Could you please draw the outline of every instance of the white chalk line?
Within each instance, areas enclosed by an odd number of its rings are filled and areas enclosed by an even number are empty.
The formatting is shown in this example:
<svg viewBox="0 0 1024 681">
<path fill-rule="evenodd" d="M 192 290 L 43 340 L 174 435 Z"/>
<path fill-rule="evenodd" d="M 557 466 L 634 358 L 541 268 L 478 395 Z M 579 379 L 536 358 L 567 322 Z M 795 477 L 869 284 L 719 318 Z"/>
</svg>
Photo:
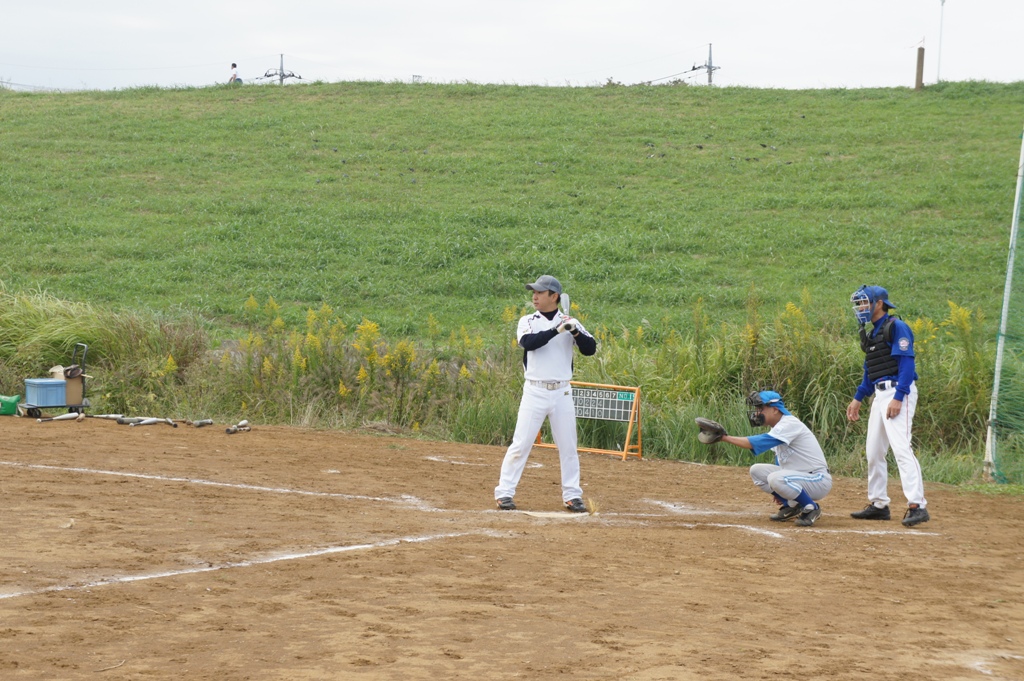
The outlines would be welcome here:
<svg viewBox="0 0 1024 681">
<path fill-rule="evenodd" d="M 494 467 L 494 464 L 488 463 L 467 462 L 465 461 L 439 456 L 425 456 L 424 459 L 432 462 L 447 463 L 453 465 L 477 466 L 486 467 Z M 543 464 L 535 462 L 528 462 L 525 467 L 528 468 L 544 468 Z"/>
<path fill-rule="evenodd" d="M 685 504 L 649 499 L 643 499 L 644 502 L 664 508 L 674 514 L 681 515 L 716 515 L 745 516 L 752 515 L 748 512 L 722 511 L 694 507 Z"/>
<path fill-rule="evenodd" d="M 193 484 L 281 494 L 288 494 L 390 503 L 416 506 L 420 506 L 424 503 L 419 499 L 410 495 L 402 495 L 397 498 L 314 491 L 290 488 L 272 487 L 223 482 L 203 479 L 160 475 L 75 467 L 68 467 L 5 461 L 0 461 L 0 465 L 20 468 L 124 477 L 169 482 L 181 482 Z"/>
<path fill-rule="evenodd" d="M 295 560 L 347 552 L 388 547 L 406 543 L 420 543 L 437 540 L 473 536 L 486 536 L 499 537 L 507 535 L 490 530 L 475 530 L 464 532 L 396 538 L 372 543 L 326 547 L 302 552 L 282 554 L 274 554 L 264 557 L 199 567 L 105 578 L 83 583 L 59 585 L 18 592 L 0 593 L 0 600 L 50 593 L 81 590 L 92 588 L 157 579 L 263 565 L 277 562 Z"/>
<path fill-rule="evenodd" d="M 827 533 L 873 535 L 922 536 L 927 536 L 931 537 L 942 536 L 941 533 L 933 532 L 927 532 L 916 530 L 863 530 L 841 529 L 829 529 L 815 527 L 804 531 Z"/>
</svg>

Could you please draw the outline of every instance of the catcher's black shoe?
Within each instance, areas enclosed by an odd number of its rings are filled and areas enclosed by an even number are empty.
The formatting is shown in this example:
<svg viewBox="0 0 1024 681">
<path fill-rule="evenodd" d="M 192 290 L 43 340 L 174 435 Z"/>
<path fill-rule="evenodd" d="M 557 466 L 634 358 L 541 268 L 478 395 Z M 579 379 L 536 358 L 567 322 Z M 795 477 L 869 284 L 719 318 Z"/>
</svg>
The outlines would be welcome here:
<svg viewBox="0 0 1024 681">
<path fill-rule="evenodd" d="M 851 513 L 851 517 L 856 519 L 875 520 L 891 520 L 890 508 L 886 506 L 878 509 L 874 504 L 870 504 L 860 511 Z"/>
<path fill-rule="evenodd" d="M 575 513 L 583 513 L 587 512 L 587 508 L 581 498 L 576 498 L 565 502 L 565 506 L 568 511 Z"/>
<path fill-rule="evenodd" d="M 802 511 L 795 522 L 796 526 L 808 527 L 812 526 L 821 515 L 822 511 L 820 505 L 815 505 L 814 508 L 808 511 Z"/>
<path fill-rule="evenodd" d="M 781 522 L 789 520 L 801 514 L 802 512 L 802 506 L 798 504 L 793 506 L 787 504 L 780 507 L 778 511 L 769 517 L 770 520 Z"/>
<path fill-rule="evenodd" d="M 902 521 L 903 526 L 911 527 L 930 520 L 930 515 L 926 508 L 918 506 L 913 506 L 908 508 Z"/>
<path fill-rule="evenodd" d="M 512 497 L 503 497 L 496 500 L 496 503 L 499 510 L 516 510 L 516 506 L 514 502 Z"/>
</svg>

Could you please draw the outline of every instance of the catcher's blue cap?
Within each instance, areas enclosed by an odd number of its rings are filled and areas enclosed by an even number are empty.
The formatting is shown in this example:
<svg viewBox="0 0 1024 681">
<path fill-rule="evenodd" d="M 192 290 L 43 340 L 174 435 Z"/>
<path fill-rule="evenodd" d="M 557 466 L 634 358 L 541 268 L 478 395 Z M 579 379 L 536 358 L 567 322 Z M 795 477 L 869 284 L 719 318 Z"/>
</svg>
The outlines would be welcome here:
<svg viewBox="0 0 1024 681">
<path fill-rule="evenodd" d="M 559 281 L 551 275 L 542 275 L 533 283 L 527 283 L 525 288 L 535 291 L 550 291 L 560 295 L 562 292 L 562 287 Z"/>
<path fill-rule="evenodd" d="M 785 407 L 782 397 L 778 392 L 765 390 L 758 393 L 764 406 L 777 408 L 783 415 L 792 415 Z"/>
</svg>

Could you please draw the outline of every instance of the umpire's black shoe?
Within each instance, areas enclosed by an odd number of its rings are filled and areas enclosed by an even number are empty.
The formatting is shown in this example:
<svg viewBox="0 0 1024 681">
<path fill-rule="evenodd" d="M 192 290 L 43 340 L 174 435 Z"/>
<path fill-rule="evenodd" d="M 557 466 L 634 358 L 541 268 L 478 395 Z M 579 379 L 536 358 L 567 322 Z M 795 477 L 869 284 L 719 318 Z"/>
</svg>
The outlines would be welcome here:
<svg viewBox="0 0 1024 681">
<path fill-rule="evenodd" d="M 890 520 L 891 516 L 889 506 L 878 508 L 873 504 L 869 504 L 861 511 L 850 513 L 851 517 L 856 519 L 875 520 Z"/>
<path fill-rule="evenodd" d="M 769 520 L 781 522 L 794 518 L 802 513 L 802 506 L 799 504 L 793 506 L 787 505 L 781 506 L 777 512 L 769 517 Z"/>
<path fill-rule="evenodd" d="M 514 502 L 512 497 L 503 497 L 496 500 L 496 503 L 499 510 L 516 510 L 516 506 Z"/>
<path fill-rule="evenodd" d="M 576 498 L 565 502 L 565 506 L 568 511 L 575 513 L 583 513 L 587 512 L 587 508 L 581 498 Z"/>
<path fill-rule="evenodd" d="M 902 521 L 903 526 L 911 527 L 926 522 L 930 520 L 930 515 L 926 508 L 915 505 L 908 508 Z"/>
<path fill-rule="evenodd" d="M 813 509 L 802 511 L 795 522 L 795 525 L 805 527 L 811 527 L 821 515 L 822 511 L 820 505 L 815 505 Z"/>
</svg>

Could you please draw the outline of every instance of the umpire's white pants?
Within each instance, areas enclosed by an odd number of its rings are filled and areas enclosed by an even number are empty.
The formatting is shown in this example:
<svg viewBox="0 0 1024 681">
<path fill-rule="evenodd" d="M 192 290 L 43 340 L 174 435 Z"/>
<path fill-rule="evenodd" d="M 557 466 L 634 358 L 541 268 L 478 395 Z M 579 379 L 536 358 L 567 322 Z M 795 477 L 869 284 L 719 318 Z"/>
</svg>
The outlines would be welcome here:
<svg viewBox="0 0 1024 681">
<path fill-rule="evenodd" d="M 563 388 L 548 391 L 544 386 L 525 382 L 515 432 L 502 464 L 499 483 L 495 490 L 495 498 L 513 497 L 533 446 L 545 418 L 549 418 L 553 439 L 559 451 L 563 502 L 581 497 L 579 458 L 577 448 L 576 418 L 571 386 L 567 383 Z"/>
<path fill-rule="evenodd" d="M 886 411 L 896 392 L 894 386 L 884 390 L 876 390 L 872 401 L 867 431 L 866 453 L 869 501 L 877 507 L 888 506 L 890 501 L 887 491 L 888 473 L 886 458 L 887 451 L 891 446 L 898 469 L 903 490 L 908 503 L 926 507 L 922 474 L 920 465 L 911 447 L 912 424 L 918 397 L 917 385 L 912 383 L 909 394 L 904 397 L 900 413 L 893 419 L 886 418 Z"/>
<path fill-rule="evenodd" d="M 831 476 L 828 472 L 818 472 L 812 473 L 785 469 L 777 465 L 771 464 L 758 463 L 750 467 L 750 474 L 754 484 L 767 493 L 775 492 L 780 496 L 789 500 L 795 500 L 802 491 L 806 491 L 811 498 L 816 501 L 824 498 L 831 490 L 833 484 Z"/>
</svg>

